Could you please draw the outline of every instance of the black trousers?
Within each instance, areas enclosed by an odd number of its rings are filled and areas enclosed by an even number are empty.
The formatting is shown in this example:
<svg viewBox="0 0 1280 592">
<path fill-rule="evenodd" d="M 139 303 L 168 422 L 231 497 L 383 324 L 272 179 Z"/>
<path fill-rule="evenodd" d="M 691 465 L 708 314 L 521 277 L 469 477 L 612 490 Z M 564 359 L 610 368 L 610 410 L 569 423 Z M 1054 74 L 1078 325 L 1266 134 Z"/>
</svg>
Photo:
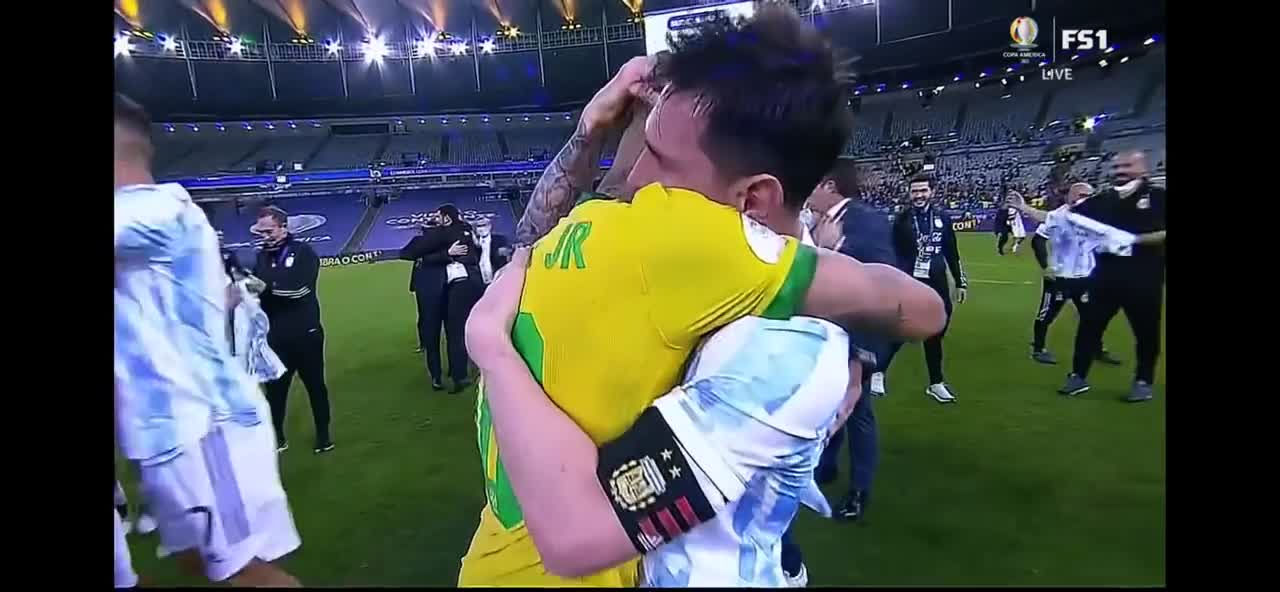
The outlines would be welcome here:
<svg viewBox="0 0 1280 592">
<path fill-rule="evenodd" d="M 1097 271 L 1090 292 L 1090 302 L 1081 313 L 1081 322 L 1075 338 L 1073 372 L 1082 377 L 1087 377 L 1091 365 L 1097 354 L 1107 326 L 1117 312 L 1123 310 L 1133 332 L 1136 344 L 1136 357 L 1135 379 L 1153 384 L 1155 367 L 1159 352 L 1161 312 L 1163 300 L 1164 267 L 1152 269 L 1146 267 L 1144 261 Z"/>
<path fill-rule="evenodd" d="M 440 337 L 444 324 L 445 313 L 447 306 L 446 294 L 443 289 L 433 293 L 425 293 L 421 289 L 415 292 L 418 311 L 418 323 L 417 328 L 420 345 L 424 351 L 425 360 L 432 382 L 437 384 L 441 382 L 441 364 Z"/>
<path fill-rule="evenodd" d="M 459 280 L 446 286 L 444 296 L 445 303 L 444 324 L 450 378 L 456 383 L 468 379 L 470 361 L 465 348 L 465 324 L 472 308 L 483 291 L 483 284 L 470 280 Z"/>
<path fill-rule="evenodd" d="M 1033 351 L 1042 351 L 1045 347 L 1048 330 L 1068 301 L 1072 302 L 1083 319 L 1090 300 L 1090 278 L 1044 278 L 1042 282 L 1042 295 L 1033 326 Z M 1098 351 L 1102 350 L 1100 340 Z"/>
<path fill-rule="evenodd" d="M 953 310 L 953 305 L 950 295 L 950 287 L 947 280 L 944 278 L 916 279 L 922 281 L 934 289 L 943 300 L 947 320 L 941 332 L 923 342 L 923 347 L 930 385 L 945 382 L 943 370 L 943 347 L 942 342 L 948 329 Z M 890 357 L 894 356 L 903 344 L 899 342 L 893 344 Z"/>
<path fill-rule="evenodd" d="M 999 254 L 1004 254 L 1004 249 L 1008 242 L 1010 237 L 1010 231 L 1002 231 L 996 233 L 997 237 L 997 250 Z"/>
<path fill-rule="evenodd" d="M 277 438 L 282 442 L 286 440 L 284 428 L 287 398 L 295 373 L 299 375 L 308 393 L 314 420 L 316 440 L 320 442 L 330 442 L 330 400 L 325 380 L 324 329 L 318 327 L 309 332 L 298 335 L 279 335 L 273 332 L 268 335 L 268 344 L 279 357 L 286 368 L 285 374 L 277 380 L 267 383 L 265 389 Z"/>
</svg>

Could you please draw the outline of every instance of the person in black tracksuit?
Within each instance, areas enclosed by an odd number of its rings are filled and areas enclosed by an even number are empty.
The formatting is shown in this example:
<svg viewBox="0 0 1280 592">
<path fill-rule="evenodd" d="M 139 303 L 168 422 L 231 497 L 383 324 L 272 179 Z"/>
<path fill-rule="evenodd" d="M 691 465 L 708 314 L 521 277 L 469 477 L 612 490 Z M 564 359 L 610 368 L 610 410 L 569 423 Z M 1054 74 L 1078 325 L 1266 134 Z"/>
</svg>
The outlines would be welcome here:
<svg viewBox="0 0 1280 592">
<path fill-rule="evenodd" d="M 253 274 L 265 283 L 266 287 L 261 296 L 261 306 L 269 320 L 268 345 L 279 357 L 287 370 L 282 377 L 266 384 L 266 396 L 270 406 L 278 447 L 282 451 L 288 447 L 285 431 L 286 403 L 294 373 L 299 375 L 309 395 L 315 428 L 315 453 L 331 451 L 334 447 L 330 431 L 330 400 L 325 378 L 325 344 L 318 297 L 316 292 L 320 263 L 319 257 L 309 245 L 295 240 L 287 231 L 287 213 L 275 207 L 266 207 L 260 212 L 255 231 L 266 239 L 264 247 L 257 255 Z"/>
<path fill-rule="evenodd" d="M 1009 240 L 1012 229 L 1009 218 L 1005 208 L 999 208 L 994 218 L 994 231 L 997 237 L 997 253 L 1002 256 L 1005 254 L 1004 249 Z"/>
<path fill-rule="evenodd" d="M 967 279 L 962 266 L 951 218 L 933 205 L 932 179 L 924 175 L 918 175 L 909 182 L 911 206 L 896 217 L 893 228 L 894 246 L 902 270 L 930 286 L 942 297 L 948 317 L 947 323 L 939 334 L 925 341 L 923 345 L 930 384 L 925 392 L 941 403 L 954 402 L 955 396 L 943 376 L 943 338 L 949 325 L 953 307 L 947 275 L 948 267 L 956 283 L 958 302 L 963 303 L 967 296 Z M 902 346 L 897 344 L 894 351 Z"/>
<path fill-rule="evenodd" d="M 1073 212 L 1136 235 L 1137 240 L 1130 256 L 1098 254 L 1091 289 L 1091 303 L 1082 313 L 1074 345 L 1073 370 L 1059 393 L 1077 395 L 1090 389 L 1087 376 L 1106 328 L 1117 312 L 1123 310 L 1133 331 L 1136 343 L 1135 380 L 1126 401 L 1137 402 L 1151 400 L 1156 363 L 1159 355 L 1161 312 L 1164 293 L 1166 191 L 1148 181 L 1145 155 L 1140 150 L 1119 154 L 1114 165 L 1115 187 L 1103 191 L 1074 208 Z"/>
<path fill-rule="evenodd" d="M 425 351 L 426 363 L 434 390 L 443 390 L 439 334 L 442 324 L 445 334 L 450 377 L 454 384 L 452 393 L 459 393 L 469 385 L 469 359 L 466 353 L 464 331 L 467 316 L 484 289 L 479 263 L 479 253 L 471 225 L 463 220 L 457 207 L 447 203 L 437 211 L 439 225 L 427 228 L 401 250 L 400 259 L 414 261 L 414 270 L 410 280 L 410 289 L 417 299 L 419 315 L 419 340 Z"/>
</svg>

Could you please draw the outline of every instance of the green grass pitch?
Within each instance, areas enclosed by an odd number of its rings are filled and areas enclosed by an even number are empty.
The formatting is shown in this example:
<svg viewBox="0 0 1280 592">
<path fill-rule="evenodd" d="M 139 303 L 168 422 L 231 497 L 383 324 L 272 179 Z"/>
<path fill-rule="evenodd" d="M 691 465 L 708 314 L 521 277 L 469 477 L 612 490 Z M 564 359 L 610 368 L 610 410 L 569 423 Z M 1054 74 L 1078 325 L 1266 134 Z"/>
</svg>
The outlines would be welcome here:
<svg viewBox="0 0 1280 592">
<path fill-rule="evenodd" d="M 959 402 L 945 407 L 926 397 L 923 355 L 918 344 L 905 347 L 888 374 L 888 396 L 875 401 L 883 454 L 867 522 L 857 525 L 828 521 L 803 509 L 797 535 L 814 585 L 1165 585 L 1165 397 L 1163 360 L 1158 371 L 1156 401 L 1138 405 L 1120 402 L 1131 381 L 1134 342 L 1122 314 L 1113 321 L 1106 336 L 1107 347 L 1126 361 L 1124 367 L 1094 366 L 1091 392 L 1069 400 L 1054 393 L 1067 372 L 1076 317 L 1069 305 L 1051 330 L 1049 344 L 1061 363 L 1053 368 L 1028 359 L 1032 317 L 1039 297 L 1039 274 L 1028 245 L 1015 256 L 997 257 L 992 234 L 963 234 L 959 237 L 971 283 L 969 302 L 958 304 L 946 343 L 945 370 Z M 281 455 L 283 479 L 304 544 L 282 563 L 306 585 L 452 586 L 484 501 L 473 419 L 474 394 L 432 393 L 414 343 L 414 303 L 406 290 L 408 263 L 393 262 L 325 270 L 320 279 L 336 450 L 320 457 L 311 453 L 312 428 L 306 393 L 295 379 L 287 424 L 292 448 Z M 173 561 L 156 559 L 156 536 L 129 536 L 136 569 L 153 584 L 187 585 L 201 582 L 179 574 Z M 848 465 L 842 453 L 840 481 L 825 488 L 834 499 L 844 491 Z M 133 498 L 131 470 L 124 480 Z"/>
</svg>

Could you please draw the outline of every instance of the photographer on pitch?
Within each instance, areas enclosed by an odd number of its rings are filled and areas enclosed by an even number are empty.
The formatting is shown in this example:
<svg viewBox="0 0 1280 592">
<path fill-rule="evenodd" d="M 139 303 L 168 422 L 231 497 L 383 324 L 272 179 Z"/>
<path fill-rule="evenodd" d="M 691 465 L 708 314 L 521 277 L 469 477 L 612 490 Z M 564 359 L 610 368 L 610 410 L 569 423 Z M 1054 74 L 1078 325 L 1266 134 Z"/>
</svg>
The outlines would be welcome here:
<svg viewBox="0 0 1280 592">
<path fill-rule="evenodd" d="M 452 393 L 459 393 L 469 385 L 468 373 L 469 359 L 466 353 L 464 339 L 464 327 L 469 311 L 484 290 L 475 234 L 470 224 L 463 220 L 459 208 L 447 203 L 432 214 L 420 235 L 412 239 L 401 251 L 399 258 L 415 262 L 410 282 L 410 291 L 414 293 L 418 304 L 420 344 L 424 347 L 425 361 L 434 390 L 443 390 L 439 335 L 442 325 L 446 336 L 450 378 L 453 382 Z"/>
</svg>

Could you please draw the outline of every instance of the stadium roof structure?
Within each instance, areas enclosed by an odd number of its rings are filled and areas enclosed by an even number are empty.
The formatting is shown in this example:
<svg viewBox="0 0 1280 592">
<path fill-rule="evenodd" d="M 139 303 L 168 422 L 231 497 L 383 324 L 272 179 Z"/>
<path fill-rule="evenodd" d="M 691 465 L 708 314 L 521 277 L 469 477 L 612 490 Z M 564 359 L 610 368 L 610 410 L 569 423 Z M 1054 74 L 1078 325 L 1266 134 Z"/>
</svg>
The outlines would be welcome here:
<svg viewBox="0 0 1280 592">
<path fill-rule="evenodd" d="M 138 99 L 160 120 L 189 120 L 348 116 L 394 113 L 489 112 L 572 109 L 586 101 L 624 61 L 645 52 L 641 14 L 720 0 L 115 0 L 116 87 Z M 956 73 L 973 73 L 998 61 L 1010 42 L 1009 23 L 1018 16 L 1031 16 L 1041 23 L 1041 45 L 1052 45 L 1049 27 L 1106 28 L 1114 39 L 1138 39 L 1164 31 L 1165 2 L 1115 2 L 1111 0 L 783 0 L 792 2 L 849 54 L 858 56 L 859 82 L 898 87 L 902 82 L 949 79 Z"/>
</svg>

